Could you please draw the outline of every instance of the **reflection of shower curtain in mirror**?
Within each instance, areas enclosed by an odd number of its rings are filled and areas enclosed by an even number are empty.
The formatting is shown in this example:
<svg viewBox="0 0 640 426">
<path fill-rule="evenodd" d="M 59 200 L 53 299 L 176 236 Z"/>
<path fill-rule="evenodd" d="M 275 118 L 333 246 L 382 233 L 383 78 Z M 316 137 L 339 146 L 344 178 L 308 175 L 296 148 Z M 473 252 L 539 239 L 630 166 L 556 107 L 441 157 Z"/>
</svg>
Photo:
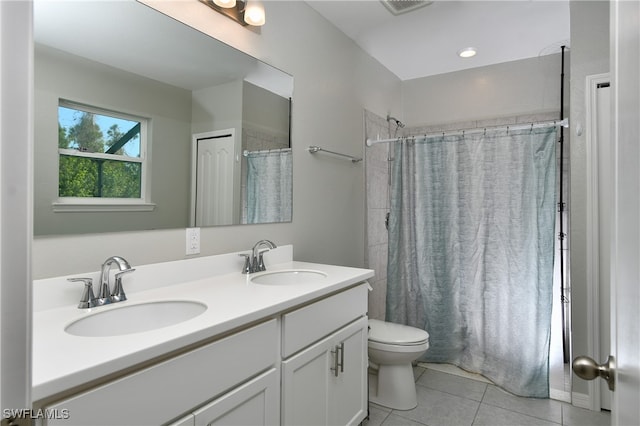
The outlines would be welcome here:
<svg viewBox="0 0 640 426">
<path fill-rule="evenodd" d="M 430 347 L 421 360 L 455 364 L 469 371 L 481 373 L 508 391 L 523 396 L 548 397 L 548 361 L 551 318 L 555 220 L 555 127 L 517 131 L 493 131 L 483 134 L 426 138 L 425 142 L 396 142 L 392 189 L 392 204 L 389 228 L 389 244 L 387 320 L 423 328 L 430 333 Z"/>
<path fill-rule="evenodd" d="M 291 150 L 264 153 L 248 154 L 247 159 L 247 223 L 257 223 L 286 222 L 291 221 L 292 203 L 292 157 Z"/>
</svg>

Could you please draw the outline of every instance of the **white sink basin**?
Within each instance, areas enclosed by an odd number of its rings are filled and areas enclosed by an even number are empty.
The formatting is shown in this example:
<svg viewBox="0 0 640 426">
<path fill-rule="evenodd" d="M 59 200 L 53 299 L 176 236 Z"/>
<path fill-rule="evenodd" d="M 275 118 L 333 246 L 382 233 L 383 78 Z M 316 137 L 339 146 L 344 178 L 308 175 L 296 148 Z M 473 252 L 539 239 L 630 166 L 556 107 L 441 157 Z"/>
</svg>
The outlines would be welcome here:
<svg viewBox="0 0 640 426">
<path fill-rule="evenodd" d="M 119 307 L 94 313 L 70 323 L 65 329 L 68 334 L 89 337 L 101 337 L 122 335 L 143 332 L 174 325 L 191 319 L 205 312 L 207 308 L 205 304 L 193 301 L 159 301 Z"/>
<path fill-rule="evenodd" d="M 289 270 L 283 270 L 263 273 L 254 276 L 249 280 L 253 283 L 267 285 L 285 285 L 315 282 L 324 280 L 327 276 L 327 274 L 323 272 L 314 270 L 293 269 Z"/>
</svg>

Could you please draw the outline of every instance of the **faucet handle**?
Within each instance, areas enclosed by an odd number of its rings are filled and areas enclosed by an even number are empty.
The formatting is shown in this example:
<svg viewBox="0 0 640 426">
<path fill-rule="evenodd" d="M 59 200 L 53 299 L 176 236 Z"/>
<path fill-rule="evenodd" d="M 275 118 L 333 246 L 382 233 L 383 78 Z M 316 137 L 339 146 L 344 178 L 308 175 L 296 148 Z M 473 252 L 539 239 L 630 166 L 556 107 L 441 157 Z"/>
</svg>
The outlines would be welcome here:
<svg viewBox="0 0 640 426">
<path fill-rule="evenodd" d="M 245 258 L 244 265 L 241 272 L 243 274 L 248 274 L 252 272 L 251 255 L 246 253 L 241 253 L 237 255 Z"/>
<path fill-rule="evenodd" d="M 73 282 L 84 282 L 84 289 L 79 303 L 77 308 L 82 309 L 91 308 L 97 306 L 96 300 L 95 296 L 93 292 L 93 282 L 92 278 L 68 278 L 68 281 Z"/>
<path fill-rule="evenodd" d="M 258 251 L 258 255 L 257 264 L 255 267 L 255 272 L 266 271 L 266 267 L 264 263 L 264 259 L 263 257 L 264 253 L 270 250 L 271 249 L 266 248 Z"/>
<path fill-rule="evenodd" d="M 113 303 L 128 300 L 122 286 L 122 275 L 135 271 L 135 268 L 131 268 L 115 273 L 115 284 L 113 294 L 111 295 L 111 299 Z"/>
</svg>

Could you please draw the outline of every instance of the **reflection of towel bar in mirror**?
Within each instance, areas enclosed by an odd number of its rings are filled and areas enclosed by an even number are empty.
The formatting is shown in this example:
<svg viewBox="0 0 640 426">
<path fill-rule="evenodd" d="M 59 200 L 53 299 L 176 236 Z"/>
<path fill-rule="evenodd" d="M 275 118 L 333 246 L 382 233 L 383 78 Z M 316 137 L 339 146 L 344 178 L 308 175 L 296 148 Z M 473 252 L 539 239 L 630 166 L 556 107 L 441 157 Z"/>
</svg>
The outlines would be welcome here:
<svg viewBox="0 0 640 426">
<path fill-rule="evenodd" d="M 319 152 L 324 152 L 332 154 L 350 159 L 353 163 L 356 163 L 362 161 L 362 158 L 353 157 L 353 156 L 336 152 L 324 149 L 318 146 L 309 146 L 308 151 L 312 154 Z"/>
</svg>

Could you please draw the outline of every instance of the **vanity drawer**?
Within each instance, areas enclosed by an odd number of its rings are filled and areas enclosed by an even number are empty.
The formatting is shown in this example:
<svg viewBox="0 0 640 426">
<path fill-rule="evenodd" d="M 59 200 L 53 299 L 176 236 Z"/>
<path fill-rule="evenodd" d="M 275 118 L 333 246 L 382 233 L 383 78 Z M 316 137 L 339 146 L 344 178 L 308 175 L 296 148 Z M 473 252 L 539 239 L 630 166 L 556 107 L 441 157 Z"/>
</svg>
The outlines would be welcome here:
<svg viewBox="0 0 640 426">
<path fill-rule="evenodd" d="M 366 314 L 368 307 L 368 288 L 366 282 L 355 287 L 299 309 L 283 315 L 282 326 L 283 331 L 282 348 L 282 358 L 286 358 L 307 346 L 319 340 L 352 321 Z"/>
<path fill-rule="evenodd" d="M 108 425 L 160 425 L 184 413 L 271 367 L 278 361 L 278 331 L 277 320 L 273 319 L 153 366 L 59 402 L 46 408 L 68 411 L 70 419 L 58 421 L 49 420 L 47 424 Z"/>
</svg>

